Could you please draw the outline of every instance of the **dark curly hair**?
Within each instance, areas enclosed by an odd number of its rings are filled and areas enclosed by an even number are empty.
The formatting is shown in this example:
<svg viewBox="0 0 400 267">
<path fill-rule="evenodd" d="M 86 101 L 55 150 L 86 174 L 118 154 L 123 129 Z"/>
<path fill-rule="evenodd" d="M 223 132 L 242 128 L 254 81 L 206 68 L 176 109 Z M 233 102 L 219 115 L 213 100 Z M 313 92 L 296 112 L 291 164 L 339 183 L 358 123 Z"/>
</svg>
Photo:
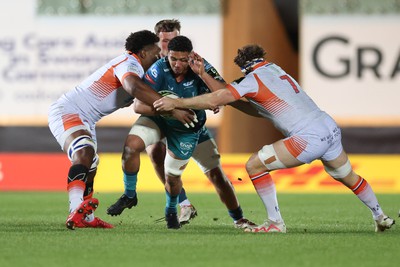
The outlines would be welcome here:
<svg viewBox="0 0 400 267">
<path fill-rule="evenodd" d="M 243 68 L 246 64 L 247 63 L 255 59 L 262 58 L 266 55 L 266 53 L 264 49 L 261 46 L 254 44 L 250 45 L 247 45 L 237 50 L 237 55 L 234 59 L 234 63 L 240 67 Z"/>
<path fill-rule="evenodd" d="M 181 35 L 182 36 L 177 36 L 171 39 L 168 44 L 168 50 L 183 52 L 191 52 L 193 49 L 192 43 L 189 38 L 186 37 Z"/>
<path fill-rule="evenodd" d="M 176 19 L 167 19 L 157 22 L 157 23 L 154 28 L 154 32 L 158 35 L 161 32 L 171 32 L 175 30 L 180 31 L 181 27 L 180 21 Z"/>
<path fill-rule="evenodd" d="M 150 31 L 146 30 L 142 30 L 134 33 L 131 33 L 126 40 L 125 47 L 126 50 L 136 54 L 141 50 L 144 49 L 145 46 L 154 44 L 158 42 L 159 41 L 159 37 L 157 35 Z"/>
</svg>

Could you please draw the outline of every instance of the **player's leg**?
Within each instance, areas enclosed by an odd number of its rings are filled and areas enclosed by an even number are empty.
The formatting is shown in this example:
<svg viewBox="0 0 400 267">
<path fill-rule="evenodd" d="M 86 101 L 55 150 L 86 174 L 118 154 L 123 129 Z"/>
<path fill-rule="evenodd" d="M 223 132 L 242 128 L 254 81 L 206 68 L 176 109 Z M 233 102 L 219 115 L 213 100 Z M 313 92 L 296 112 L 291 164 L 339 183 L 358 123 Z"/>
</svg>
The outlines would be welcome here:
<svg viewBox="0 0 400 267">
<path fill-rule="evenodd" d="M 192 157 L 213 185 L 221 201 L 228 208 L 228 213 L 233 220 L 235 227 L 243 229 L 254 227 L 256 225 L 245 218 L 236 195 L 232 184 L 225 174 L 220 163 L 220 155 L 215 141 L 210 137 L 197 145 Z"/>
<path fill-rule="evenodd" d="M 199 132 L 192 132 L 168 131 L 166 135 L 167 141 L 167 151 L 165 159 L 165 169 L 166 181 L 165 185 L 167 200 L 165 212 L 165 216 L 167 223 L 167 227 L 170 229 L 175 229 L 180 228 L 181 225 L 177 216 L 177 208 L 178 198 L 182 188 L 181 176 L 189 161 L 198 142 L 199 136 Z M 180 145 L 182 144 L 187 144 L 184 146 Z"/>
<path fill-rule="evenodd" d="M 180 229 L 181 225 L 178 219 L 177 212 L 178 197 L 182 189 L 182 183 L 181 176 L 189 160 L 190 159 L 179 159 L 175 156 L 173 152 L 168 151 L 165 159 L 165 167 L 166 181 L 165 185 L 166 195 L 166 199 L 165 216 L 167 223 L 167 229 Z"/>
<path fill-rule="evenodd" d="M 158 178 L 159 178 L 162 183 L 165 184 L 164 162 L 166 154 L 166 147 L 165 142 L 161 141 L 147 147 L 146 146 L 146 151 L 152 163 Z M 185 189 L 182 186 L 182 189 L 178 199 L 181 208 L 180 215 L 180 219 L 181 223 L 184 222 L 188 222 L 192 218 L 197 215 L 197 212 L 187 197 Z"/>
<path fill-rule="evenodd" d="M 304 164 L 294 157 L 289 151 L 285 144 L 285 140 L 279 140 L 273 144 L 264 146 L 261 150 L 251 156 L 246 165 L 246 170 L 250 178 L 257 193 L 261 199 L 265 207 L 268 217 L 265 223 L 252 230 L 256 232 L 286 232 L 286 227 L 283 220 L 278 203 L 275 185 L 270 173 L 270 171 L 298 166 Z"/>
<path fill-rule="evenodd" d="M 140 153 L 144 151 L 146 147 L 159 141 L 161 135 L 158 126 L 149 118 L 141 116 L 134 124 L 126 139 L 124 146 L 122 157 L 122 164 L 124 187 L 124 193 L 117 201 L 107 209 L 107 214 L 114 216 L 120 215 L 126 207 L 130 209 L 137 204 L 138 200 L 136 191 L 137 177 L 140 167 Z"/>
<path fill-rule="evenodd" d="M 94 164 L 96 168 L 98 162 L 95 157 L 97 148 L 95 137 L 94 125 L 91 125 L 80 118 L 79 112 L 72 107 L 63 105 L 57 103 L 52 105 L 49 111 L 49 128 L 64 152 L 66 152 L 68 157 L 72 164 L 68 172 L 67 186 L 69 198 L 69 209 L 70 213 L 67 219 L 66 225 L 70 229 L 74 229 L 77 224 L 80 224 L 83 219 L 91 219 L 95 216 L 87 216 L 93 213 L 98 205 L 98 200 L 92 198 L 85 200 L 83 199 L 87 181 L 88 181 L 89 171 Z"/>
<path fill-rule="evenodd" d="M 92 166 L 97 144 L 92 139 L 90 133 L 85 130 L 79 130 L 69 135 L 65 140 L 64 149 L 67 152 L 68 156 L 72 163 L 68 175 L 68 187 L 67 185 L 70 207 L 70 215 L 68 216 L 66 224 L 68 229 L 75 229 L 75 227 L 80 227 L 83 221 L 94 221 L 94 212 L 98 205 L 98 200 L 93 198 L 83 199 L 90 168 Z"/>
<path fill-rule="evenodd" d="M 390 228 L 396 222 L 385 214 L 381 208 L 376 196 L 368 182 L 363 178 L 354 172 L 347 155 L 343 149 L 341 144 L 339 141 L 322 159 L 326 172 L 332 177 L 346 186 L 370 209 L 375 223 L 375 232 L 381 232 Z"/>
<path fill-rule="evenodd" d="M 151 145 L 150 145 L 146 148 L 146 152 L 148 155 L 151 161 L 158 178 L 159 178 L 162 183 L 165 184 L 164 163 L 166 152 L 166 145 L 161 141 Z"/>
<path fill-rule="evenodd" d="M 70 208 L 70 212 L 76 209 L 83 200 L 83 197 L 86 186 L 87 179 L 90 167 L 92 164 L 95 152 L 95 145 L 91 138 L 90 133 L 84 130 L 78 130 L 67 137 L 65 143 L 64 148 L 72 164 L 69 170 L 68 177 L 68 185 Z"/>
</svg>

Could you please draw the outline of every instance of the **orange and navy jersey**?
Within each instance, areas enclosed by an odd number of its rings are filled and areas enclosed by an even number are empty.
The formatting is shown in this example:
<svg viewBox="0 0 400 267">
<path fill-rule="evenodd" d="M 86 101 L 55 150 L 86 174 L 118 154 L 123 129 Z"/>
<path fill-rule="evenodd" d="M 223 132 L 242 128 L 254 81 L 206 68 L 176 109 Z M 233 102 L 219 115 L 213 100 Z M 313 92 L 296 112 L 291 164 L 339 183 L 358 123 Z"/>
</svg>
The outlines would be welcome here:
<svg viewBox="0 0 400 267">
<path fill-rule="evenodd" d="M 121 108 L 132 104 L 134 98 L 127 92 L 126 92 L 122 85 L 125 78 L 130 75 L 135 75 L 141 78 L 144 76 L 144 70 L 139 59 L 135 54 L 125 53 L 111 60 L 106 64 L 97 70 L 72 90 L 64 94 L 57 102 L 58 105 L 66 106 L 70 106 L 78 109 L 80 116 L 82 116 L 92 124 L 94 124 L 104 116 L 108 115 Z"/>
<path fill-rule="evenodd" d="M 286 136 L 290 136 L 303 129 L 316 118 L 326 115 L 301 88 L 297 82 L 277 65 L 263 61 L 255 66 L 252 72 L 246 75 L 245 78 L 238 83 L 234 82 L 226 86 L 237 99 L 243 97 L 247 98 L 254 107 L 258 110 L 259 114 L 271 120 L 278 129 Z"/>
</svg>

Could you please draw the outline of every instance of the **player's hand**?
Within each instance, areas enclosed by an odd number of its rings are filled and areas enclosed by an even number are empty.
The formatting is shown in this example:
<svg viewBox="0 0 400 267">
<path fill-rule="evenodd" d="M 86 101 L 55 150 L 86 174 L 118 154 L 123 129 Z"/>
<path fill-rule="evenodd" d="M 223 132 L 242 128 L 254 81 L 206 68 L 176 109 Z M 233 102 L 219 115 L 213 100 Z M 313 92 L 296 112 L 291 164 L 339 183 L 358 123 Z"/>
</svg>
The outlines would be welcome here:
<svg viewBox="0 0 400 267">
<path fill-rule="evenodd" d="M 183 109 L 175 109 L 171 111 L 171 115 L 181 122 L 186 128 L 190 128 L 190 127 L 194 128 L 196 123 L 198 122 L 196 114 L 191 110 Z"/>
<path fill-rule="evenodd" d="M 193 71 L 201 77 L 205 72 L 204 64 L 204 60 L 200 55 L 195 52 L 191 52 L 191 53 L 189 56 L 189 65 Z"/>
<path fill-rule="evenodd" d="M 165 111 L 171 111 L 175 109 L 176 107 L 176 100 L 169 97 L 162 97 L 154 102 L 153 105 L 156 110 L 156 111 L 160 112 Z"/>
</svg>

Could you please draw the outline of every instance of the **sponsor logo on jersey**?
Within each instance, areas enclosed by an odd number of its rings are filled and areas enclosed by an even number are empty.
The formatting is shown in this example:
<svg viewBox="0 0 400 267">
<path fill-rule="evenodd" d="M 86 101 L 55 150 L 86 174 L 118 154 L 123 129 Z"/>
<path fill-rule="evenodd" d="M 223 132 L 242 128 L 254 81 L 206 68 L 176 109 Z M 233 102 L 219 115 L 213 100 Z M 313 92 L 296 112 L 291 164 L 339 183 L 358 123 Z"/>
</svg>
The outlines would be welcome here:
<svg viewBox="0 0 400 267">
<path fill-rule="evenodd" d="M 153 69 L 152 67 L 150 71 L 153 77 L 156 78 L 158 77 L 158 72 L 156 68 L 154 66 Z"/>
<path fill-rule="evenodd" d="M 189 87 L 193 85 L 194 81 L 195 80 L 190 80 L 192 81 L 189 81 L 185 83 L 182 84 L 186 87 Z"/>
<path fill-rule="evenodd" d="M 180 142 L 180 147 L 182 154 L 186 155 L 189 152 L 182 152 L 184 151 L 188 151 L 193 149 L 193 144 L 192 144 L 188 142 Z"/>
<path fill-rule="evenodd" d="M 138 74 L 140 73 L 140 70 L 138 66 L 136 65 L 129 65 L 127 69 L 128 72 L 132 72 Z"/>
</svg>

